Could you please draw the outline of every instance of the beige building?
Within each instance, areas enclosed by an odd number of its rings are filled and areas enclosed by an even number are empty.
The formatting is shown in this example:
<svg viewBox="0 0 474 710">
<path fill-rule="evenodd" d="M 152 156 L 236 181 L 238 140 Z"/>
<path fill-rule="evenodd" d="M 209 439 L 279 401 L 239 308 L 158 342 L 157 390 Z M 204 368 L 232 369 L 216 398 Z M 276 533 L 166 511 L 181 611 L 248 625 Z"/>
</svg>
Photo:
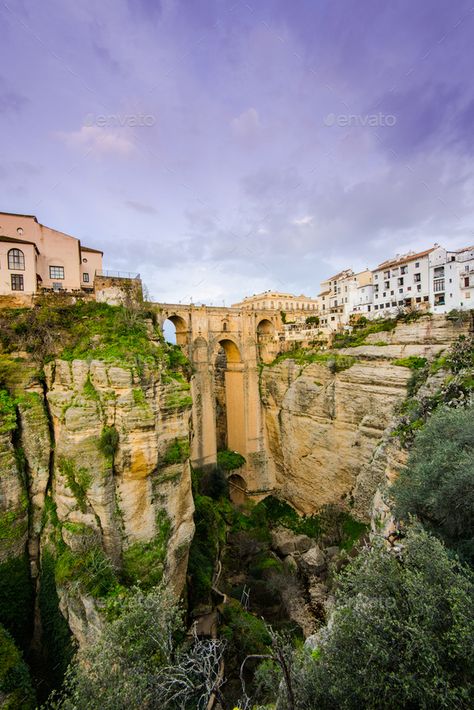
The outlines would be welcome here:
<svg viewBox="0 0 474 710">
<path fill-rule="evenodd" d="M 303 295 L 297 296 L 291 294 L 278 292 L 268 291 L 244 298 L 241 302 L 232 305 L 233 308 L 237 308 L 257 310 L 270 310 L 283 311 L 290 320 L 295 320 L 298 318 L 305 318 L 309 315 L 316 313 L 319 305 L 318 300 Z"/>
<path fill-rule="evenodd" d="M 56 291 L 76 292 L 81 291 L 93 291 L 95 274 L 102 271 L 102 252 L 82 245 L 79 239 L 40 224 L 35 216 L 0 212 L 0 295 L 31 296 L 39 292 Z"/>
</svg>

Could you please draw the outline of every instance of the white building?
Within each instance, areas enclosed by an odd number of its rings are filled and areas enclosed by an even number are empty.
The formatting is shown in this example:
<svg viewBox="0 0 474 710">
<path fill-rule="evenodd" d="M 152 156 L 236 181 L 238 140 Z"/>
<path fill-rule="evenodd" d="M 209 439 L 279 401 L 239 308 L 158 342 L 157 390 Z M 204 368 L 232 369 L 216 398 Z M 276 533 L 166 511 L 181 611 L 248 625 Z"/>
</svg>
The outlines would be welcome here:
<svg viewBox="0 0 474 710">
<path fill-rule="evenodd" d="M 454 251 L 449 251 L 439 246 L 429 256 L 429 272 L 430 304 L 434 313 L 446 313 L 454 309 L 466 310 L 474 307 L 474 245 Z"/>
<path fill-rule="evenodd" d="M 360 303 L 361 298 L 369 304 L 371 293 L 372 273 L 369 269 L 355 274 L 351 269 L 346 269 L 326 280 L 321 283 L 321 292 L 318 297 L 320 304 L 321 325 L 335 332 L 348 324 L 352 314 Z"/>
<path fill-rule="evenodd" d="M 394 316 L 402 308 L 409 308 L 428 309 L 430 300 L 430 278 L 429 255 L 440 247 L 436 246 L 422 252 L 399 255 L 394 259 L 382 263 L 373 270 L 373 308 L 371 312 L 372 317 L 380 316 L 385 317 Z"/>
</svg>

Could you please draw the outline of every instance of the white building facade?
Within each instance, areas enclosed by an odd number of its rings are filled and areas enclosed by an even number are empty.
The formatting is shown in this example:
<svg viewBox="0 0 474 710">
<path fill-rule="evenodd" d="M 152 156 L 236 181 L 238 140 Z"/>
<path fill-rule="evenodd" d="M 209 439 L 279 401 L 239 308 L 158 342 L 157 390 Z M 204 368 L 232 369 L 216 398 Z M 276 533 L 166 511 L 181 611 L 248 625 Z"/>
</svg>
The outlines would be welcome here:
<svg viewBox="0 0 474 710">
<path fill-rule="evenodd" d="M 438 244 L 430 249 L 417 253 L 412 252 L 404 255 L 398 255 L 395 259 L 384 262 L 373 270 L 373 308 L 371 312 L 371 317 L 391 317 L 397 314 L 401 309 L 412 308 L 428 310 L 430 303 L 430 276 L 429 255 L 438 248 Z"/>
<path fill-rule="evenodd" d="M 436 248 L 429 256 L 429 265 L 430 304 L 434 313 L 447 313 L 454 309 L 463 310 L 474 308 L 474 245 L 454 251 L 449 251 L 441 247 Z"/>
</svg>

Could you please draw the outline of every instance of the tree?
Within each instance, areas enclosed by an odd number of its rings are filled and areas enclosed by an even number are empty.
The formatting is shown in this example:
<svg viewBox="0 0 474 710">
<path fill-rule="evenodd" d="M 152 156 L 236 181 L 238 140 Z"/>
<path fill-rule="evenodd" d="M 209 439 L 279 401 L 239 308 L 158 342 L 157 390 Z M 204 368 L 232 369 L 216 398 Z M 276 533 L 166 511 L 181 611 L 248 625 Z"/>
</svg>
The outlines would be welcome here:
<svg viewBox="0 0 474 710">
<path fill-rule="evenodd" d="M 414 515 L 435 534 L 442 538 L 446 545 L 453 548 L 467 561 L 474 565 L 474 405 L 467 408 L 450 409 L 445 407 L 437 410 L 417 435 L 406 467 L 401 473 L 391 490 L 397 516 L 406 520 L 409 515 Z"/>
<path fill-rule="evenodd" d="M 159 707 L 168 710 L 200 710 L 205 708 L 212 694 L 218 695 L 223 679 L 221 661 L 225 646 L 222 641 L 193 638 L 180 644 L 176 640 L 184 638 L 182 610 L 171 593 L 161 586 L 146 594 L 136 587 L 125 601 L 117 601 L 110 613 L 119 610 L 120 616 L 108 623 L 96 642 L 80 650 L 67 672 L 63 690 L 52 695 L 46 706 L 52 710 L 124 710 L 146 710 Z"/>
<path fill-rule="evenodd" d="M 305 321 L 306 324 L 312 326 L 310 325 L 318 326 L 320 322 L 320 320 L 318 316 L 315 316 L 313 315 L 306 318 Z"/>
<path fill-rule="evenodd" d="M 348 567 L 341 577 L 334 614 L 329 625 L 321 634 L 316 648 L 312 651 L 306 648 L 298 655 L 293 684 L 296 710 L 360 709 L 374 710 L 388 707 L 439 709 L 472 707 L 474 702 L 474 579 L 471 571 L 450 556 L 441 542 L 421 529 L 409 529 L 401 552 L 390 551 L 381 543 L 365 549 Z M 292 706 L 283 696 L 279 698 L 279 709 L 286 710 Z"/>
<path fill-rule="evenodd" d="M 154 678 L 159 669 L 171 663 L 173 654 L 174 636 L 182 627 L 182 613 L 171 593 L 160 587 L 146 594 L 137 589 L 121 603 L 121 612 L 118 618 L 108 623 L 97 641 L 81 650 L 67 672 L 63 693 L 50 699 L 50 707 L 65 710 L 79 710 L 86 707 L 90 710 L 118 710 L 126 707 L 131 710 L 151 707 Z"/>
</svg>

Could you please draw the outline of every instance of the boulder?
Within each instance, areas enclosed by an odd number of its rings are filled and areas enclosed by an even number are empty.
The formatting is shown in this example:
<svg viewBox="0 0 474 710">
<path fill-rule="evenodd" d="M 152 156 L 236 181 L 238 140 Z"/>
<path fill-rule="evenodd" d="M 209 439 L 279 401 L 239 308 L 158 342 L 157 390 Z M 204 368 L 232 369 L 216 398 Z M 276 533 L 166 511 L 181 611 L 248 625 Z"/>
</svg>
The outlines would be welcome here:
<svg viewBox="0 0 474 710">
<path fill-rule="evenodd" d="M 279 554 L 284 557 L 293 553 L 303 553 L 309 550 L 314 545 L 314 541 L 306 535 L 293 533 L 291 530 L 283 527 L 279 527 L 272 531 L 272 548 Z"/>
<path fill-rule="evenodd" d="M 326 570 L 326 557 L 319 547 L 316 545 L 300 556 L 298 562 L 300 567 L 305 574 L 309 576 L 312 575 L 317 576 Z"/>
</svg>

